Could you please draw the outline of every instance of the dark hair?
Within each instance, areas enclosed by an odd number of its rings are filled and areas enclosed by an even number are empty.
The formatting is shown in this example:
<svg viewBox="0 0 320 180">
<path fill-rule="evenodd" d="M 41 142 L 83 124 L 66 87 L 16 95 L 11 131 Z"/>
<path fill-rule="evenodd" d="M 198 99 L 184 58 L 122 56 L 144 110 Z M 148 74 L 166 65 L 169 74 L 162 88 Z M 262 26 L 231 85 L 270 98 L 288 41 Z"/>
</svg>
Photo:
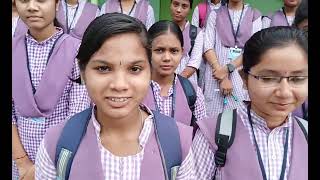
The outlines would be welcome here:
<svg viewBox="0 0 320 180">
<path fill-rule="evenodd" d="M 189 0 L 190 5 L 190 9 L 192 9 L 193 1 L 194 0 Z M 171 1 L 172 3 L 172 0 Z"/>
<path fill-rule="evenodd" d="M 295 17 L 293 25 L 297 27 L 300 23 L 306 19 L 308 19 L 308 0 L 302 0 L 296 11 L 295 16 Z"/>
<path fill-rule="evenodd" d="M 251 67 L 255 66 L 261 61 L 260 57 L 267 51 L 272 48 L 279 47 L 285 47 L 291 44 L 297 44 L 307 55 L 308 49 L 308 40 L 305 34 L 305 32 L 294 27 L 286 26 L 277 26 L 273 27 L 267 28 L 257 32 L 245 43 L 243 57 L 243 70 L 247 74 Z"/>
<path fill-rule="evenodd" d="M 166 33 L 170 32 L 174 34 L 180 42 L 181 43 L 181 47 L 183 47 L 184 43 L 183 39 L 183 35 L 181 30 L 180 28 L 175 22 L 167 20 L 160 20 L 151 26 L 148 31 L 148 38 L 151 44 L 155 38 Z"/>
<path fill-rule="evenodd" d="M 100 16 L 94 19 L 89 25 L 84 33 L 82 41 L 77 56 L 76 56 L 79 61 L 79 66 L 81 71 L 84 71 L 85 68 L 89 61 L 89 60 L 94 53 L 99 50 L 103 43 L 108 39 L 117 35 L 125 33 L 136 33 L 140 38 L 141 42 L 146 50 L 149 62 L 150 62 L 151 58 L 151 54 L 150 45 L 147 38 L 147 32 L 146 28 L 142 22 L 137 19 L 121 13 L 108 13 Z"/>
</svg>

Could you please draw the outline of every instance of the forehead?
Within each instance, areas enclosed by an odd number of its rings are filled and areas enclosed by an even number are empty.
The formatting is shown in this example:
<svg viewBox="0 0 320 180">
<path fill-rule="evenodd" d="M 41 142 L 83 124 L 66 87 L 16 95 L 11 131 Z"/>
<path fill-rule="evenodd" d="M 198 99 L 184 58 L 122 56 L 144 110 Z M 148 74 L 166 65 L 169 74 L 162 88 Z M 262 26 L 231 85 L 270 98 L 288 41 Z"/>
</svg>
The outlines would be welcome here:
<svg viewBox="0 0 320 180">
<path fill-rule="evenodd" d="M 169 31 L 156 37 L 152 42 L 152 46 L 181 46 L 181 44 L 177 36 L 173 33 Z"/>
<path fill-rule="evenodd" d="M 172 0 L 172 3 L 185 4 L 190 5 L 190 0 Z"/>
<path fill-rule="evenodd" d="M 260 58 L 260 62 L 256 65 L 252 67 L 252 70 L 256 72 L 261 71 L 269 70 L 281 73 L 287 73 L 299 71 L 307 71 L 308 69 L 308 59 L 307 55 L 301 48 L 294 44 L 284 47 L 277 47 L 267 50 Z"/>
</svg>

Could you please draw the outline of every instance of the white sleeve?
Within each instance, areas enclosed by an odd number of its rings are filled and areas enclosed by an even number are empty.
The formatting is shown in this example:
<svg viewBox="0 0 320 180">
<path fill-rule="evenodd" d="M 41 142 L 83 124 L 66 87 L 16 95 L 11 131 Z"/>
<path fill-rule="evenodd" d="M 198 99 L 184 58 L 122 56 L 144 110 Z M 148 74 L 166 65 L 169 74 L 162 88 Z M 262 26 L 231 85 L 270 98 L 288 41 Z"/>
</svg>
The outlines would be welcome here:
<svg viewBox="0 0 320 180">
<path fill-rule="evenodd" d="M 271 21 L 272 20 L 268 17 L 263 17 L 262 20 L 262 28 L 264 29 L 270 27 Z"/>
<path fill-rule="evenodd" d="M 105 13 L 106 5 L 106 1 L 101 7 L 100 11 L 100 15 L 106 14 Z"/>
<path fill-rule="evenodd" d="M 197 35 L 195 41 L 195 43 L 192 50 L 190 58 L 188 62 L 187 66 L 193 67 L 197 69 L 199 69 L 201 63 L 203 52 L 203 42 L 204 44 L 203 32 L 201 29 L 200 31 Z"/>
<path fill-rule="evenodd" d="M 212 49 L 214 50 L 215 41 L 216 25 L 216 15 L 215 11 L 211 11 L 208 18 L 205 30 L 204 41 L 204 52 L 209 51 L 207 50 Z"/>
<path fill-rule="evenodd" d="M 155 22 L 154 11 L 151 5 L 148 6 L 147 17 L 146 23 L 145 25 L 148 30 Z"/>
<path fill-rule="evenodd" d="M 252 34 L 250 35 L 252 35 L 257 32 L 261 30 L 262 28 L 262 18 L 260 15 L 260 17 L 256 19 L 253 23 L 252 30 Z"/>
<path fill-rule="evenodd" d="M 99 16 L 100 16 L 100 9 L 98 8 L 96 12 L 95 18 Z"/>
<path fill-rule="evenodd" d="M 194 10 L 193 12 L 191 24 L 197 27 L 199 27 L 199 14 L 198 5 L 197 5 Z"/>
<path fill-rule="evenodd" d="M 53 162 L 50 157 L 44 145 L 44 139 L 43 139 L 39 147 L 38 151 L 36 155 L 35 164 L 35 180 L 55 180 L 56 178 L 56 169 Z"/>
</svg>

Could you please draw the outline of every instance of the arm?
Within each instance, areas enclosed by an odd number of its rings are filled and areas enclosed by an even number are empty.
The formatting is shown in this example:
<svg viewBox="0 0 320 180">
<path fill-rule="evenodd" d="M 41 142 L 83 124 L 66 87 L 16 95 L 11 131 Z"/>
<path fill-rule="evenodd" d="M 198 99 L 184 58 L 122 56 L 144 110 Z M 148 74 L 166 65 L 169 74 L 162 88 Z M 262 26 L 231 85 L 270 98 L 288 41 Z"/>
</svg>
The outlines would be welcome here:
<svg viewBox="0 0 320 180">
<path fill-rule="evenodd" d="M 203 33 L 201 29 L 197 35 L 194 46 L 192 50 L 190 58 L 186 67 L 181 73 L 181 75 L 188 78 L 194 74 L 192 73 L 195 73 L 197 69 L 199 69 L 201 63 L 203 51 Z"/>
<path fill-rule="evenodd" d="M 145 25 L 148 30 L 155 22 L 154 11 L 151 5 L 148 6 L 147 16 L 146 25 Z"/>
<path fill-rule="evenodd" d="M 40 145 L 38 151 L 36 155 L 35 166 L 35 179 L 38 180 L 55 180 L 56 178 L 56 170 L 54 164 L 49 155 L 46 149 L 44 144 L 45 142 L 45 140 L 43 140 Z"/>
</svg>

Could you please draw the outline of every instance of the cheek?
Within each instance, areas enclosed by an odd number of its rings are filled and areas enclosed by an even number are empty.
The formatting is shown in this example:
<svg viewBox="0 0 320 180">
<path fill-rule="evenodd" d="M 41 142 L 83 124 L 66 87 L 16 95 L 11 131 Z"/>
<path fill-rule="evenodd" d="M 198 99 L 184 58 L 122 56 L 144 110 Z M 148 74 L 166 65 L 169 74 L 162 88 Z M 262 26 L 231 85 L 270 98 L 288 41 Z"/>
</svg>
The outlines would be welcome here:
<svg viewBox="0 0 320 180">
<path fill-rule="evenodd" d="M 294 90 L 294 94 L 298 102 L 301 103 L 305 101 L 308 97 L 308 88 L 306 87 L 307 88 L 303 88 L 299 90 Z"/>
</svg>

